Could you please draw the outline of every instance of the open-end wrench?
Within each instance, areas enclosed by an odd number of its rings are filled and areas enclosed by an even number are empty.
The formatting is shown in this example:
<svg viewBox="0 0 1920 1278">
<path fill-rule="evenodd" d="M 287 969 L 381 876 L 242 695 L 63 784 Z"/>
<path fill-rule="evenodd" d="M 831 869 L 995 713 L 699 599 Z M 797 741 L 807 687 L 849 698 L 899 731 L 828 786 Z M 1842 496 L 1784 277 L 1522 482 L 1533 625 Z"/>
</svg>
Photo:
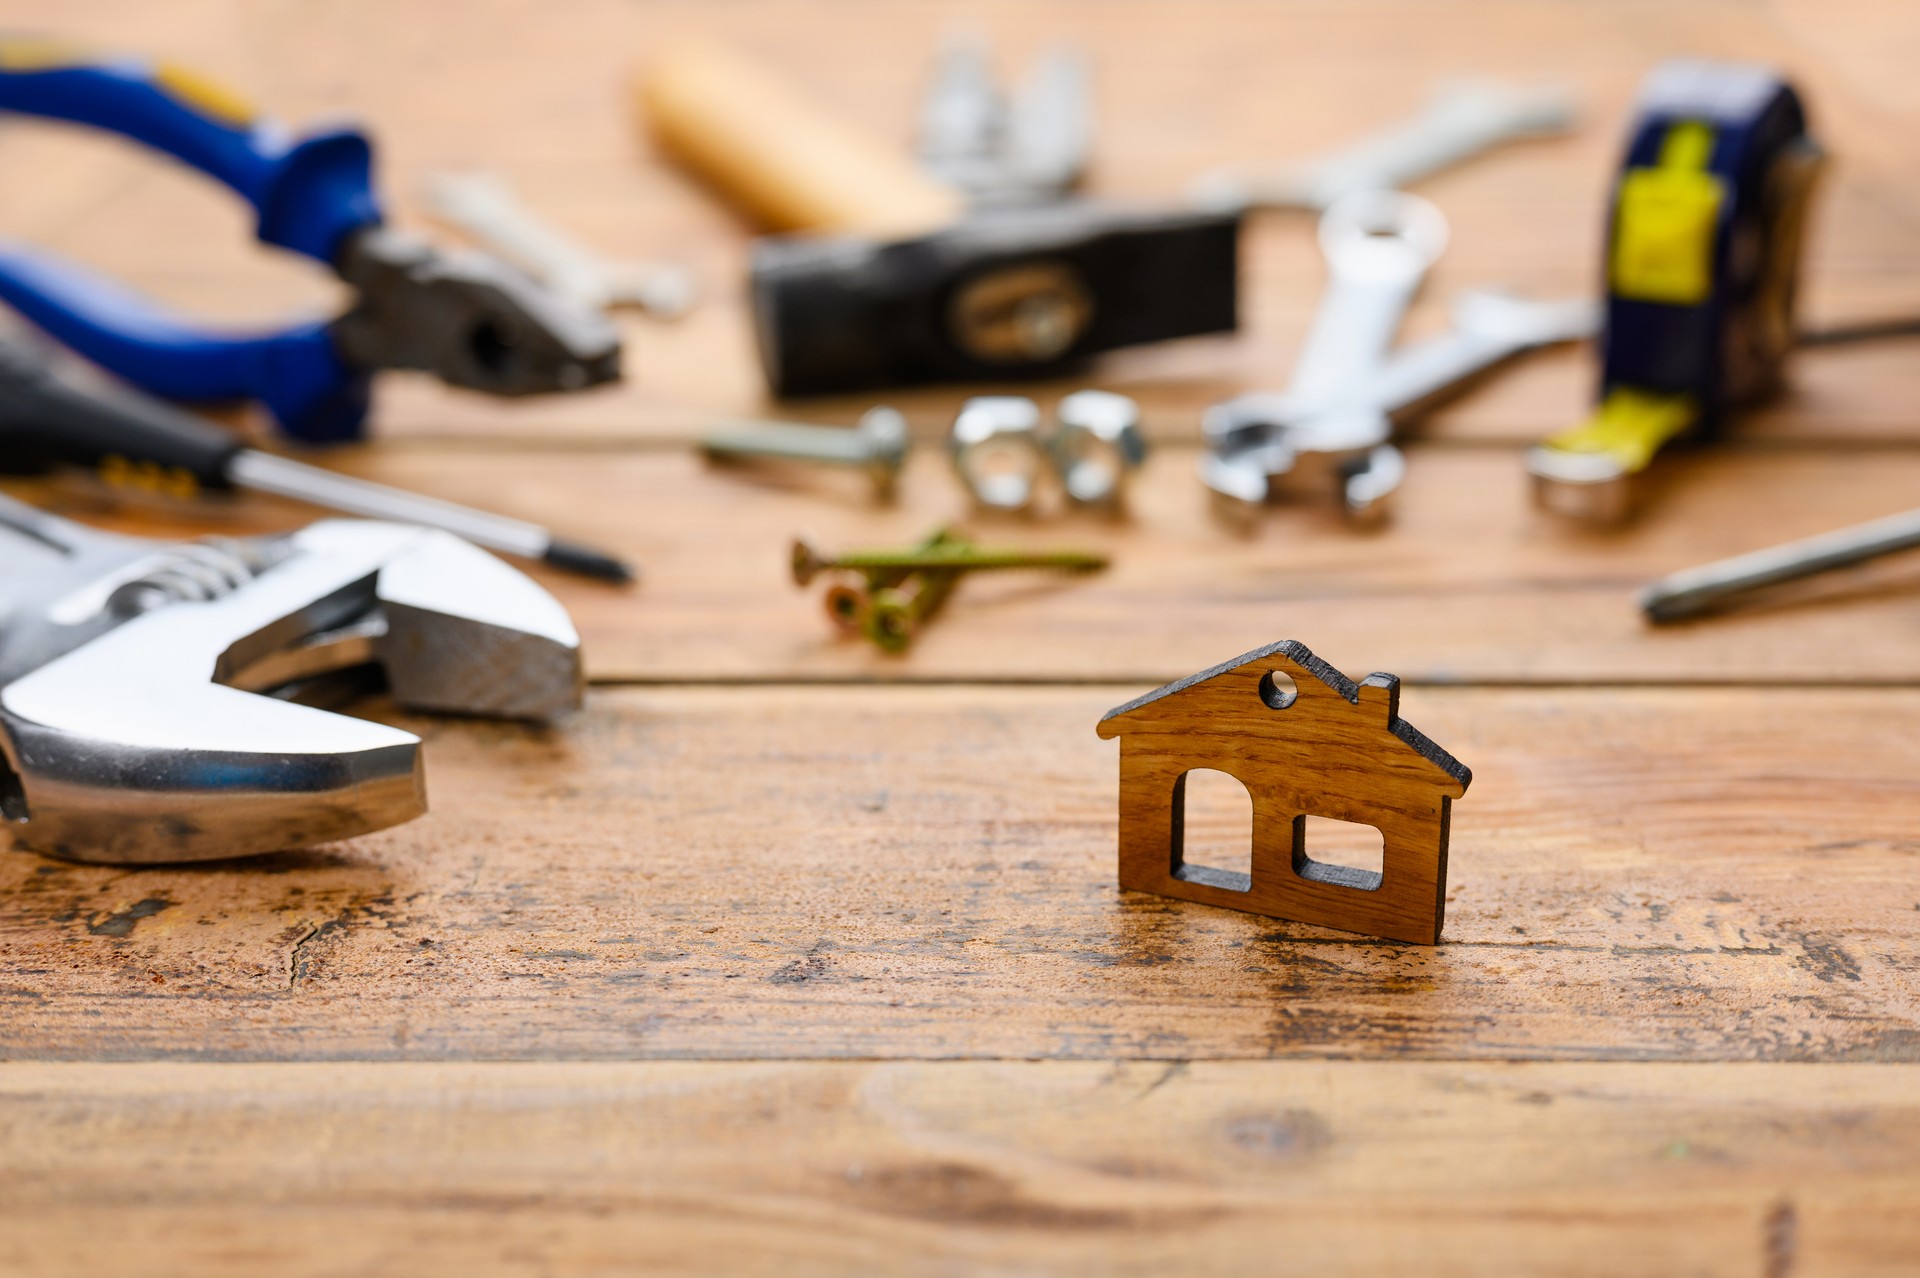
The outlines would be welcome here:
<svg viewBox="0 0 1920 1278">
<path fill-rule="evenodd" d="M 1377 509 L 1379 499 L 1397 485 L 1402 463 L 1389 441 L 1392 425 L 1369 391 L 1386 360 L 1406 310 L 1447 240 L 1446 220 L 1433 205 L 1417 197 L 1389 190 L 1350 195 L 1323 214 L 1318 236 L 1330 270 L 1330 282 L 1284 393 L 1256 397 L 1259 412 L 1244 413 L 1245 400 L 1215 407 L 1205 419 L 1210 449 L 1201 466 L 1203 479 L 1214 491 L 1249 503 L 1273 496 L 1281 476 L 1334 484 L 1355 517 Z"/>
<path fill-rule="evenodd" d="M 1218 170 L 1198 178 L 1191 191 L 1196 201 L 1210 208 L 1239 209 L 1278 207 L 1321 209 L 1356 191 L 1397 188 L 1506 141 L 1565 133 L 1572 125 L 1575 113 L 1571 94 L 1559 87 L 1519 88 L 1478 81 L 1443 84 L 1417 115 L 1347 146 L 1277 171 L 1262 173 Z"/>
<path fill-rule="evenodd" d="M 287 536 L 166 543 L 99 533 L 0 497 L 0 828 L 16 846 L 74 860 L 138 863 L 226 858 L 326 842 L 396 825 L 426 810 L 419 738 L 407 732 L 316 708 L 337 679 L 382 671 L 397 703 L 419 710 L 549 721 L 579 705 L 582 683 L 578 636 L 562 607 L 527 576 L 444 532 L 394 524 L 328 520 Z"/>
<path fill-rule="evenodd" d="M 1601 319 L 1598 303 L 1583 299 L 1537 301 L 1494 290 L 1474 290 L 1455 299 L 1450 330 L 1396 351 L 1364 385 L 1361 395 L 1366 404 L 1389 418 L 1434 402 L 1510 358 L 1536 348 L 1593 336 Z M 1210 451 L 1201 471 L 1206 482 L 1220 497 L 1254 505 L 1268 499 L 1273 465 L 1288 473 L 1300 455 L 1342 451 L 1344 432 L 1363 444 L 1378 427 L 1378 418 L 1352 411 L 1326 413 L 1303 407 L 1290 395 L 1254 392 L 1213 407 L 1202 420 Z M 1347 512 L 1359 519 L 1382 514 L 1381 502 L 1396 486 L 1403 470 L 1398 451 L 1382 444 L 1372 465 L 1350 477 L 1343 495 Z"/>
<path fill-rule="evenodd" d="M 683 266 L 652 262 L 608 262 L 534 215 L 503 180 L 489 173 L 448 173 L 431 176 L 425 188 L 426 204 L 431 215 L 468 235 L 490 252 L 519 267 L 557 293 L 598 311 L 630 306 L 662 320 L 677 318 L 691 308 L 696 296 L 691 275 Z"/>
</svg>

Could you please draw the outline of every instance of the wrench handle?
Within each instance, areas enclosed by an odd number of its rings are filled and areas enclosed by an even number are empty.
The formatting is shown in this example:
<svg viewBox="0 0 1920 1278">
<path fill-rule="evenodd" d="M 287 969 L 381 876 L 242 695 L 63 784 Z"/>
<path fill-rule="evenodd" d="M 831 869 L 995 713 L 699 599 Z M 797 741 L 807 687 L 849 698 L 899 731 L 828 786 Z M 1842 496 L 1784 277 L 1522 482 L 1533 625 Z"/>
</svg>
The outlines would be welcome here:
<svg viewBox="0 0 1920 1278">
<path fill-rule="evenodd" d="M 164 153 L 220 181 L 249 202 L 258 216 L 258 238 L 332 265 L 342 241 L 352 232 L 382 220 L 371 186 L 371 147 L 358 129 L 337 127 L 296 139 L 275 123 L 258 119 L 233 93 L 187 70 L 134 58 L 86 59 L 65 48 L 34 41 L 0 41 L 0 110 L 83 124 L 123 136 Z"/>
<path fill-rule="evenodd" d="M 1300 353 L 1286 394 L 1303 404 L 1314 405 L 1355 395 L 1386 360 L 1406 309 L 1419 285 L 1421 278 L 1365 278 L 1335 274 Z"/>
</svg>

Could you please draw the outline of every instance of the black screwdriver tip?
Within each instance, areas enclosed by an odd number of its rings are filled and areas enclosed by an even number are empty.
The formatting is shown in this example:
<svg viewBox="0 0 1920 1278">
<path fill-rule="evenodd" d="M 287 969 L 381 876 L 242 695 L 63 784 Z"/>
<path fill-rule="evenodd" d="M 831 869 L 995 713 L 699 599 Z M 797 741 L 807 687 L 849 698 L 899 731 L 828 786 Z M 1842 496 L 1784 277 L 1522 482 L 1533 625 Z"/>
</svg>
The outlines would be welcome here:
<svg viewBox="0 0 1920 1278">
<path fill-rule="evenodd" d="M 635 569 L 627 563 L 604 553 L 582 545 L 556 540 L 550 543 L 542 558 L 545 562 L 557 568 L 611 582 L 621 584 L 631 583 L 636 577 Z"/>
</svg>

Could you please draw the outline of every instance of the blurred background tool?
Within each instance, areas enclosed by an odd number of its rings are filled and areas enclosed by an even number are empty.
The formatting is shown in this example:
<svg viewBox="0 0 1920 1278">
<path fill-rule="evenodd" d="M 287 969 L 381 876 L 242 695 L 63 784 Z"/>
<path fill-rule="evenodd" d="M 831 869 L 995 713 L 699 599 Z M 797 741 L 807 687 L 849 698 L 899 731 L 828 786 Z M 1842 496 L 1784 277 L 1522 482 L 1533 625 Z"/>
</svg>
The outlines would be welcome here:
<svg viewBox="0 0 1920 1278">
<path fill-rule="evenodd" d="M 1232 329 L 1237 325 L 1238 219 L 1237 214 L 1132 210 L 1075 201 L 967 213 L 961 192 L 933 180 L 905 157 L 842 124 L 742 60 L 712 45 L 671 50 L 652 64 L 640 90 L 644 113 L 663 147 L 769 230 L 814 233 L 763 239 L 755 247 L 750 275 L 759 351 L 769 386 L 778 395 L 814 394 L 929 381 L 976 381 L 1056 375 L 1107 349 Z"/>
<path fill-rule="evenodd" d="M 842 629 L 859 632 L 885 651 L 903 652 L 921 628 L 944 604 L 961 574 L 974 571 L 1037 569 L 1081 573 L 1104 569 L 1110 561 L 1102 553 L 1073 550 L 1030 550 L 980 547 L 942 527 L 916 546 L 901 550 L 854 551 L 835 556 L 824 555 L 803 539 L 793 541 L 790 564 L 795 584 L 804 588 L 823 572 L 840 572 L 848 577 L 830 586 L 824 601 L 829 616 Z"/>
<path fill-rule="evenodd" d="M 1041 203 L 1064 198 L 1082 181 L 1092 146 L 1093 112 L 1086 54 L 1076 46 L 1060 44 L 1042 54 L 1012 96 L 999 90 L 992 70 L 990 45 L 983 34 L 963 29 L 949 33 L 937 55 L 933 80 L 922 102 L 916 152 L 922 165 L 940 181 L 962 192 L 976 205 Z"/>
<path fill-rule="evenodd" d="M 1590 420 L 1531 449 L 1527 461 L 1537 504 L 1556 513 L 1593 522 L 1616 522 L 1631 511 L 1633 480 L 1668 442 L 1709 438 L 1723 429 L 1732 413 L 1777 391 L 1794 337 L 1794 309 L 1806 219 L 1824 154 L 1808 133 L 1804 107 L 1791 85 L 1766 67 L 1680 59 L 1661 65 L 1645 81 L 1610 211 L 1606 271 L 1607 296 L 1600 405 Z"/>
<path fill-rule="evenodd" d="M 1328 282 L 1284 393 L 1251 401 L 1263 405 L 1277 399 L 1282 411 L 1245 415 L 1246 398 L 1211 410 L 1204 424 L 1212 449 L 1201 462 L 1202 479 L 1214 490 L 1250 503 L 1267 500 L 1288 479 L 1335 491 L 1350 519 L 1377 519 L 1404 472 L 1404 460 L 1391 443 L 1391 424 L 1371 390 L 1388 358 L 1405 313 L 1449 239 L 1446 219 L 1428 200 L 1401 192 L 1374 190 L 1347 196 L 1321 216 L 1318 235 L 1328 271 Z"/>
<path fill-rule="evenodd" d="M 862 469 L 871 478 L 876 498 L 890 501 L 896 493 L 898 476 L 911 446 L 911 435 L 905 418 L 896 410 L 881 405 L 864 413 L 855 428 L 845 429 L 778 422 L 748 422 L 712 429 L 702 436 L 699 444 L 705 456 L 720 461 L 779 460 L 846 466 Z"/>
<path fill-rule="evenodd" d="M 544 562 L 561 569 L 614 582 L 631 581 L 632 567 L 602 551 L 558 539 L 538 525 L 363 481 L 250 448 L 222 428 L 148 396 L 79 377 L 76 370 L 51 368 L 38 352 L 0 338 L 0 470 L 20 472 L 62 463 L 97 469 L 109 483 L 153 490 L 184 499 L 206 489 L 247 488 L 349 513 L 445 530 L 492 550 Z"/>
<path fill-rule="evenodd" d="M 1771 586 L 1797 580 L 1920 546 L 1920 509 L 1674 573 L 1649 586 L 1641 596 L 1641 607 L 1649 620 L 1658 623 L 1676 621 L 1730 605 L 1742 597 Z"/>
<path fill-rule="evenodd" d="M 1539 301 L 1494 290 L 1472 290 L 1455 298 L 1448 331 L 1398 349 L 1365 381 L 1360 404 L 1377 409 L 1391 424 L 1465 386 L 1505 361 L 1531 350 L 1592 337 L 1599 329 L 1600 307 L 1586 298 Z M 1201 421 L 1209 450 L 1200 465 L 1203 480 L 1219 499 L 1221 512 L 1239 523 L 1283 490 L 1274 480 L 1293 473 L 1302 453 L 1324 453 L 1353 432 L 1329 433 L 1319 414 L 1284 393 L 1252 392 L 1211 407 Z M 1371 477 L 1360 490 L 1348 492 L 1342 479 L 1343 508 L 1355 516 L 1386 513 L 1378 503 L 1377 484 L 1399 473 L 1384 454 L 1366 468 Z M 1378 435 L 1378 422 L 1360 432 L 1362 442 Z"/>
<path fill-rule="evenodd" d="M 1461 81 L 1442 85 L 1417 115 L 1327 154 L 1265 173 L 1225 169 L 1210 172 L 1193 182 L 1192 197 L 1204 207 L 1234 209 L 1279 208 L 1324 209 L 1344 196 L 1360 191 L 1398 188 L 1506 142 L 1559 135 L 1573 128 L 1576 110 L 1570 91 L 1554 86 L 1526 88 L 1481 81 Z"/>
<path fill-rule="evenodd" d="M 354 293 L 351 306 L 336 319 L 256 332 L 215 331 L 185 320 L 99 276 L 38 250 L 0 245 L 0 298 L 62 342 L 133 384 L 167 398 L 191 401 L 260 400 L 290 435 L 310 442 L 349 439 L 362 434 L 373 370 L 403 368 L 431 372 L 449 384 L 505 396 L 577 390 L 619 377 L 619 338 L 605 317 L 543 287 L 484 253 L 444 251 L 386 226 L 371 184 L 372 145 L 359 130 L 340 126 L 296 137 L 192 73 L 131 58 L 83 62 L 45 46 L 18 41 L 0 46 L 0 109 L 93 126 L 159 150 L 227 185 L 256 210 L 260 241 L 300 253 L 333 268 Z"/>
<path fill-rule="evenodd" d="M 631 307 L 659 319 L 677 319 L 691 309 L 696 297 L 692 273 L 683 266 L 657 262 L 608 262 L 532 213 L 503 178 L 488 172 L 431 174 L 424 185 L 424 198 L 430 215 L 466 234 L 486 250 L 524 270 L 547 287 L 587 308 L 600 311 Z"/>
<path fill-rule="evenodd" d="M 331 519 L 283 536 L 176 543 L 102 534 L 0 496 L 0 761 L 6 761 L 0 811 L 13 844 L 70 860 L 136 864 L 225 859 L 327 842 L 397 825 L 427 810 L 420 739 L 394 727 L 334 713 L 313 704 L 337 681 L 378 671 L 397 702 L 413 710 L 553 722 L 580 707 L 584 683 L 578 633 L 559 602 L 518 571 L 448 534 L 391 524 Z"/>
</svg>

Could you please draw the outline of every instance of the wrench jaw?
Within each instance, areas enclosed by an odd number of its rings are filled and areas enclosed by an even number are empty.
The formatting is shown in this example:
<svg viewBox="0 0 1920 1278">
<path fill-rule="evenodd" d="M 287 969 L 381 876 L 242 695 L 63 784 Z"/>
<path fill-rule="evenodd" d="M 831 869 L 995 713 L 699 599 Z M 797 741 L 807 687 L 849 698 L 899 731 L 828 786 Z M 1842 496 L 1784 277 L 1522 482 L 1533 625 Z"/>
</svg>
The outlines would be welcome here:
<svg viewBox="0 0 1920 1278">
<path fill-rule="evenodd" d="M 1382 527 L 1390 516 L 1391 496 L 1403 480 L 1406 468 L 1403 454 L 1390 443 L 1392 425 L 1384 412 L 1364 407 L 1300 416 L 1285 395 L 1253 394 L 1211 408 L 1202 422 L 1209 447 L 1199 466 L 1202 479 L 1213 495 L 1215 511 L 1230 525 L 1245 529 L 1264 506 L 1280 502 L 1333 500 L 1349 524 L 1359 530 Z"/>
<path fill-rule="evenodd" d="M 427 811 L 420 740 L 409 732 L 295 702 L 369 667 L 383 667 L 396 702 L 411 709 L 549 721 L 579 706 L 583 681 L 577 634 L 561 606 L 519 571 L 449 534 L 392 524 L 328 520 L 274 543 L 269 566 L 211 598 L 177 596 L 100 630 L 95 614 L 48 609 L 49 626 L 76 641 L 0 687 L 0 824 L 17 846 L 66 859 L 133 864 L 225 859 L 334 841 L 394 826 Z M 72 599 L 112 599 L 96 585 L 69 594 Z"/>
<path fill-rule="evenodd" d="M 183 863 L 239 857 L 336 841 L 399 825 L 425 813 L 427 805 L 419 738 L 371 723 L 362 748 L 267 754 L 256 751 L 183 751 L 60 731 L 0 710 L 0 734 L 19 789 L 3 826 L 17 848 L 74 861 L 115 864 Z"/>
</svg>

